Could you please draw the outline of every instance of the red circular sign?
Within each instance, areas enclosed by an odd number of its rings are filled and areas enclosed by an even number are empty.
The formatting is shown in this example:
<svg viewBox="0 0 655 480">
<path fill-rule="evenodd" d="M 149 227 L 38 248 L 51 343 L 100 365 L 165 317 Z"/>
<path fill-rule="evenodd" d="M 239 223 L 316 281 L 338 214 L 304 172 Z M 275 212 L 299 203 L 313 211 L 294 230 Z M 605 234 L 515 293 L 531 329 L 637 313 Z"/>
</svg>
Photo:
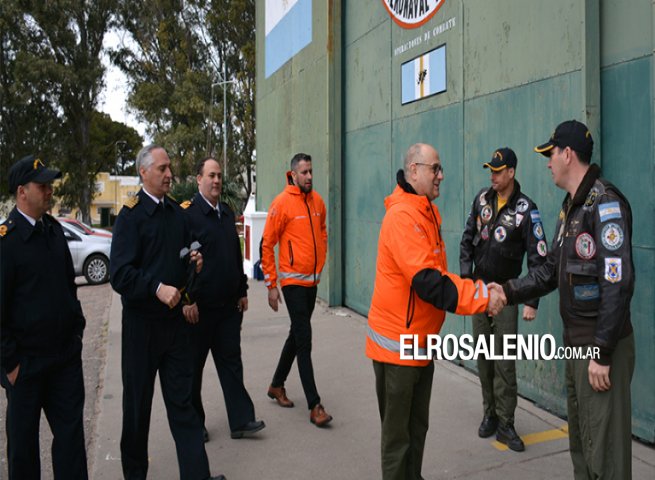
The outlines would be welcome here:
<svg viewBox="0 0 655 480">
<path fill-rule="evenodd" d="M 421 26 L 431 19 L 445 2 L 445 0 L 381 0 L 384 6 L 396 24 L 405 29 L 413 29 Z"/>
</svg>

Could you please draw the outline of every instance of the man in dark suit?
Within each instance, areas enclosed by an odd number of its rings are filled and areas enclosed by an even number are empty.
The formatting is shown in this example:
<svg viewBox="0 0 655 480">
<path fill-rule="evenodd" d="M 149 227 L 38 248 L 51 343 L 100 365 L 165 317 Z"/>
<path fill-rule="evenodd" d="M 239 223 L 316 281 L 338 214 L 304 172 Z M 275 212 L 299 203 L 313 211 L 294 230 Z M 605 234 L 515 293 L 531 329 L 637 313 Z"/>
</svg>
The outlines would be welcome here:
<svg viewBox="0 0 655 480">
<path fill-rule="evenodd" d="M 222 173 L 220 164 L 214 158 L 205 158 L 198 164 L 197 171 L 198 192 L 192 201 L 181 204 L 186 211 L 193 238 L 198 239 L 206 253 L 202 271 L 195 284 L 194 304 L 183 307 L 186 320 L 192 324 L 192 337 L 194 348 L 194 367 L 192 401 L 204 424 L 205 416 L 201 394 L 203 370 L 210 349 L 223 391 L 232 439 L 236 439 L 253 435 L 265 427 L 264 422 L 255 420 L 254 405 L 244 385 L 240 343 L 240 337 L 243 314 L 248 309 L 247 278 L 244 274 L 240 243 L 236 229 L 234 213 L 226 203 L 220 202 L 222 187 Z M 205 439 L 208 440 L 208 433 L 205 427 Z"/>
<path fill-rule="evenodd" d="M 180 206 L 168 196 L 172 179 L 169 156 L 161 146 L 148 145 L 137 154 L 136 167 L 143 182 L 143 188 L 119 213 L 114 229 L 110 262 L 111 284 L 122 297 L 123 310 L 122 331 L 123 427 L 121 442 L 121 457 L 125 479 L 146 479 L 148 464 L 148 435 L 155 376 L 159 374 L 170 426 L 176 445 L 180 476 L 182 480 L 224 479 L 223 475 L 210 477 L 208 460 L 203 443 L 202 424 L 191 403 L 192 354 L 189 330 L 182 314 L 181 293 L 187 282 L 187 261 L 180 260 L 180 251 L 190 244 L 191 238 Z M 202 257 L 196 252 L 191 252 L 191 260 L 196 261 L 200 270 Z"/>
<path fill-rule="evenodd" d="M 1 351 L 0 381 L 7 394 L 6 422 L 8 471 L 10 480 L 40 480 L 39 429 L 42 409 L 46 416 L 54 437 L 52 447 L 53 474 L 56 479 L 84 480 L 88 479 L 83 423 L 84 389 L 81 353 L 85 320 L 77 297 L 73 264 L 62 228 L 54 218 L 46 213 L 51 207 L 53 179 L 61 177 L 61 172 L 46 168 L 41 160 L 32 155 L 19 160 L 9 169 L 9 191 L 16 197 L 16 206 L 0 229 Z"/>
</svg>

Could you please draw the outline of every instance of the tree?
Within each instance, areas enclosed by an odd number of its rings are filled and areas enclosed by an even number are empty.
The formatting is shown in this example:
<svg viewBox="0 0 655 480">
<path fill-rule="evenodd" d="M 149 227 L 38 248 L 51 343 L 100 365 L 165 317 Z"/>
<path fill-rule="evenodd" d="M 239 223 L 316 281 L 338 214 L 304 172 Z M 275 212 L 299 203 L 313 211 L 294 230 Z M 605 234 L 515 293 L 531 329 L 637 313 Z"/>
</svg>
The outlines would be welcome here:
<svg viewBox="0 0 655 480">
<path fill-rule="evenodd" d="M 28 0 L 3 0 L 2 8 L 3 44 L 3 65 L 12 71 L 0 72 L 3 81 L 12 79 L 18 86 L 3 84 L 3 100 L 12 94 L 12 89 L 24 94 L 10 108 L 11 112 L 8 128 L 2 134 L 10 137 L 7 143 L 19 147 L 21 141 L 17 136 L 26 127 L 25 122 L 34 122 L 40 115 L 30 118 L 15 111 L 26 105 L 34 111 L 31 101 L 45 108 L 44 116 L 48 138 L 43 139 L 44 149 L 52 151 L 57 160 L 57 164 L 64 172 L 68 172 L 57 194 L 63 194 L 69 204 L 80 208 L 84 221 L 90 222 L 90 207 L 96 179 L 89 164 L 92 156 L 90 137 L 91 119 L 102 84 L 104 70 L 100 58 L 104 36 L 111 24 L 112 14 L 116 6 L 116 0 L 68 0 L 50 1 Z M 8 34 L 3 30 L 6 24 Z"/>
<path fill-rule="evenodd" d="M 128 101 L 141 120 L 150 125 L 148 132 L 158 144 L 165 146 L 172 160 L 175 174 L 181 179 L 193 173 L 193 165 L 208 153 L 222 159 L 219 153 L 223 135 L 221 124 L 210 117 L 210 109 L 217 114 L 222 108 L 222 103 L 218 101 L 210 107 L 212 84 L 218 81 L 225 61 L 233 87 L 227 86 L 230 127 L 228 151 L 228 170 L 225 176 L 243 187 L 247 196 L 253 190 L 250 181 L 254 158 L 254 77 L 255 73 L 254 0 L 215 1 L 201 0 L 121 0 L 118 18 L 120 26 L 128 35 L 123 45 L 112 53 L 111 58 L 126 74 L 130 80 L 130 93 Z M 207 137 L 218 140 L 214 145 L 218 147 L 207 153 Z M 225 22 L 235 22 L 229 29 L 221 25 Z"/>
<path fill-rule="evenodd" d="M 213 0 L 207 15 L 208 31 L 213 44 L 222 46 L 219 50 L 221 61 L 225 62 L 228 77 L 236 81 L 232 90 L 234 92 L 228 99 L 232 128 L 228 140 L 228 174 L 237 184 L 243 186 L 247 199 L 252 191 L 252 175 L 255 164 L 255 90 L 256 60 L 255 47 L 256 43 L 255 32 L 255 0 Z"/>
<path fill-rule="evenodd" d="M 63 136 L 59 110 L 56 100 L 52 94 L 53 84 L 43 63 L 31 61 L 42 54 L 42 44 L 37 33 L 28 26 L 26 17 L 17 1 L 5 0 L 0 6 L 0 178 L 7 179 L 6 174 L 11 165 L 21 158 L 32 153 L 42 156 L 48 164 L 56 165 L 62 153 L 58 140 Z M 7 181 L 1 181 L 0 186 L 0 199 L 8 194 Z"/>
<path fill-rule="evenodd" d="M 91 115 L 91 119 L 89 131 L 89 152 L 86 160 L 89 178 L 94 181 L 90 186 L 92 197 L 95 192 L 95 180 L 100 172 L 107 171 L 117 174 L 128 175 L 136 175 L 132 153 L 138 151 L 142 144 L 143 140 L 136 130 L 122 123 L 113 121 L 107 114 L 95 111 Z M 69 177 L 72 176 L 72 172 L 66 172 L 64 180 L 57 189 L 57 194 L 60 198 L 61 204 L 66 207 L 74 207 L 78 198 L 78 193 L 75 189 L 78 182 L 70 181 Z"/>
</svg>

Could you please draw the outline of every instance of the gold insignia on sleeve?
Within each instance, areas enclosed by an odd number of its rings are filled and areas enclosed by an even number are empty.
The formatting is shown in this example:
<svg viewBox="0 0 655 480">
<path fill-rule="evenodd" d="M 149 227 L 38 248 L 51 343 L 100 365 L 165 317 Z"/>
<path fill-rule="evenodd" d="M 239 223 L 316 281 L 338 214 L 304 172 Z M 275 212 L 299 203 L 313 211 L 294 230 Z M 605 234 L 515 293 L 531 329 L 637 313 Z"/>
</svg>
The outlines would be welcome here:
<svg viewBox="0 0 655 480">
<path fill-rule="evenodd" d="M 8 230 L 6 225 L 0 225 L 0 237 L 4 237 L 6 235 L 7 231 Z"/>
<path fill-rule="evenodd" d="M 125 202 L 124 206 L 130 209 L 134 208 L 139 202 L 140 201 L 140 197 L 135 195 L 135 196 L 129 199 Z"/>
<path fill-rule="evenodd" d="M 186 209 L 190 207 L 192 204 L 192 202 L 188 200 L 181 203 L 180 206 L 182 209 Z"/>
</svg>

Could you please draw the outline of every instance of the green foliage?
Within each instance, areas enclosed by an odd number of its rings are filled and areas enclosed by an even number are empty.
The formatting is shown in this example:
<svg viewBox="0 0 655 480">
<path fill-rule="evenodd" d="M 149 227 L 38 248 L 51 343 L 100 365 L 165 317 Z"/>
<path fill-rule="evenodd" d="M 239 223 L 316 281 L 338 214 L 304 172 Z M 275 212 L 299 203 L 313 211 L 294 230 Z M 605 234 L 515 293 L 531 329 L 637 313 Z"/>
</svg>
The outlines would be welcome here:
<svg viewBox="0 0 655 480">
<path fill-rule="evenodd" d="M 42 154 L 66 173 L 60 192 L 68 204 L 80 207 L 85 221 L 90 222 L 89 211 L 95 180 L 90 130 L 91 119 L 102 84 L 104 70 L 100 58 L 104 36 L 109 27 L 116 0 L 67 0 L 53 1 L 3 0 L 0 11 L 1 41 L 0 87 L 2 91 L 2 127 L 0 156 L 3 170 L 23 155 L 30 152 Z"/>
<path fill-rule="evenodd" d="M 130 80 L 129 104 L 149 126 L 148 132 L 156 142 L 167 149 L 177 175 L 181 178 L 193 173 L 193 167 L 197 161 L 210 154 L 222 159 L 222 144 L 225 133 L 222 128 L 223 88 L 227 88 L 228 127 L 228 167 L 225 178 L 235 181 L 238 189 L 247 198 L 252 188 L 250 179 L 254 163 L 255 141 L 254 97 L 255 79 L 255 0 L 214 1 L 206 0 L 191 0 L 183 2 L 172 0 L 119 0 L 118 24 L 129 34 L 130 41 L 111 52 L 112 61 L 124 71 Z M 223 63 L 231 84 L 211 86 L 221 81 Z"/>
</svg>

